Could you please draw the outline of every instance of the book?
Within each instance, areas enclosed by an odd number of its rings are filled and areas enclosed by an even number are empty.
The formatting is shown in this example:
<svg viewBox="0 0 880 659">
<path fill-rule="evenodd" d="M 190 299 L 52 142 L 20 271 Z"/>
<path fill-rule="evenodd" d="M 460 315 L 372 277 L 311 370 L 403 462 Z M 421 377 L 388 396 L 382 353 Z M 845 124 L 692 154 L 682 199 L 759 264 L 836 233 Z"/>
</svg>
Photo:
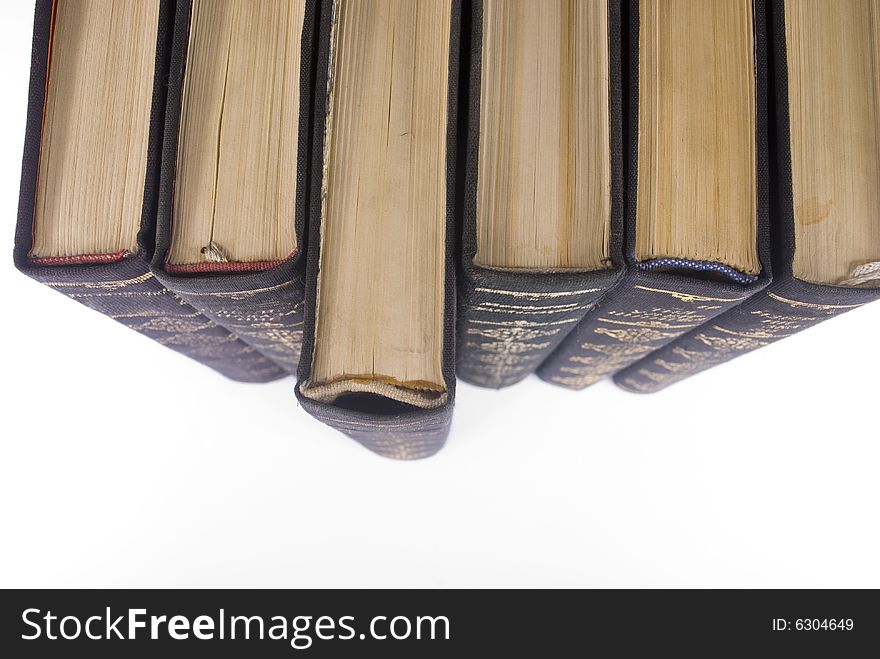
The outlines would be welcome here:
<svg viewBox="0 0 880 659">
<path fill-rule="evenodd" d="M 474 385 L 496 388 L 512 385 L 532 373 L 622 274 L 622 220 L 621 3 L 617 0 L 547 0 L 476 0 L 472 5 L 469 63 L 469 82 L 461 132 L 467 136 L 466 149 L 457 358 L 457 376 Z"/>
<path fill-rule="evenodd" d="M 624 226 L 626 272 L 620 283 L 602 298 L 538 369 L 538 376 L 550 383 L 578 390 L 611 375 L 755 294 L 770 281 L 766 104 L 766 28 L 763 2 L 746 0 L 634 0 L 625 6 L 624 27 L 628 42 L 625 57 L 628 80 L 624 131 L 626 144 Z"/>
<path fill-rule="evenodd" d="M 151 0 L 131 4 L 120 0 L 40 0 L 36 3 L 31 73 L 14 260 L 24 274 L 178 352 L 188 356 L 238 381 L 263 382 L 283 377 L 285 372 L 257 351 L 174 295 L 154 278 L 147 266 L 155 217 L 144 210 L 156 194 L 164 101 L 163 72 L 167 70 L 170 27 L 174 3 Z"/>
<path fill-rule="evenodd" d="M 455 393 L 454 337 L 455 269 L 452 255 L 455 241 L 455 154 L 460 8 L 458 0 L 338 0 L 322 5 L 315 118 L 304 335 L 296 395 L 304 410 L 383 456 L 405 459 L 427 457 L 441 448 L 447 437 Z"/>
<path fill-rule="evenodd" d="M 223 0 L 181 0 L 177 7 L 170 70 L 154 254 L 151 265 L 155 277 L 206 316 L 232 332 L 291 374 L 295 373 L 301 348 L 305 291 L 305 259 L 303 253 L 308 198 L 315 35 L 318 7 L 317 0 Z"/>
<path fill-rule="evenodd" d="M 739 306 L 626 369 L 615 377 L 616 384 L 636 392 L 653 392 L 730 359 L 779 340 L 880 297 L 880 146 L 880 51 L 877 26 L 880 22 L 880 1 L 843 0 L 833 3 L 788 1 L 772 3 L 771 22 L 776 129 L 776 181 L 772 235 L 774 247 L 773 284 Z"/>
</svg>

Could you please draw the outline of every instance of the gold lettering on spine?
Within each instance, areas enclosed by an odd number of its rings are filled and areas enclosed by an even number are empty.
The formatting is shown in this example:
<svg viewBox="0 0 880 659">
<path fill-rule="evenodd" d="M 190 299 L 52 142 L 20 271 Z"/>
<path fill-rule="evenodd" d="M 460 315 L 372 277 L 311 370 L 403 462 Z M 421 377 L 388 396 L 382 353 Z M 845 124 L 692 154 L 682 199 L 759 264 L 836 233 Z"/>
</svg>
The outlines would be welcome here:
<svg viewBox="0 0 880 659">
<path fill-rule="evenodd" d="M 578 322 L 582 316 L 592 305 L 576 301 L 543 303 L 599 291 L 601 289 L 588 289 L 548 292 L 529 292 L 477 287 L 476 292 L 493 295 L 493 300 L 484 300 L 473 306 L 469 313 L 484 315 L 479 319 L 469 318 L 464 325 L 464 347 L 474 352 L 466 365 L 467 377 L 472 381 L 483 386 L 498 387 L 520 378 L 534 369 L 562 332 Z M 547 320 L 528 320 L 536 316 L 547 316 Z M 499 301 L 507 298 L 515 300 L 515 304 Z"/>
<path fill-rule="evenodd" d="M 569 356 L 566 364 L 559 367 L 557 375 L 550 380 L 574 388 L 581 388 L 622 370 L 636 361 L 685 333 L 701 325 L 714 316 L 716 311 L 746 297 L 720 298 L 636 285 L 634 289 L 652 294 L 649 308 L 639 307 L 627 310 L 609 310 L 596 320 L 592 332 L 597 337 L 597 341 L 586 341 L 580 345 L 580 352 Z M 670 299 L 688 305 L 687 307 L 667 306 L 663 299 Z"/>
<path fill-rule="evenodd" d="M 830 317 L 862 305 L 821 304 L 792 299 L 773 292 L 762 292 L 771 308 L 749 310 L 743 327 L 732 327 L 721 324 L 715 324 L 694 336 L 694 341 L 706 346 L 707 350 L 703 351 L 675 347 L 652 359 L 636 373 L 650 382 L 640 382 L 639 388 L 634 385 L 638 378 L 630 377 L 625 379 L 623 385 L 641 391 L 654 391 L 673 382 L 681 380 L 691 375 L 788 336 Z M 774 302 L 788 306 L 792 313 L 784 314 L 772 310 Z"/>
</svg>

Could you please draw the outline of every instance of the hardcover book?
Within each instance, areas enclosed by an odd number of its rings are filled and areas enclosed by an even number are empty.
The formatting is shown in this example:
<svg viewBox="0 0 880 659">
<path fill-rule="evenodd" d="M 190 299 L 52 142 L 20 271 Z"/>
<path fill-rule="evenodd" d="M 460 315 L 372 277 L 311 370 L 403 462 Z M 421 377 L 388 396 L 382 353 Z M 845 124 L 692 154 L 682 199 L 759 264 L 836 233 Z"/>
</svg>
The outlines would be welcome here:
<svg viewBox="0 0 880 659">
<path fill-rule="evenodd" d="M 473 384 L 496 388 L 512 385 L 533 372 L 622 273 L 622 142 L 621 131 L 620 0 L 546 0 L 476 0 L 472 6 L 467 114 L 463 116 L 467 142 L 458 332 L 458 376 Z"/>
<path fill-rule="evenodd" d="M 209 318 L 234 333 L 289 373 L 296 372 L 302 340 L 305 268 L 303 253 L 308 196 L 315 43 L 319 7 L 317 0 L 223 0 L 183 0 L 178 4 L 168 84 L 168 97 L 152 272 L 161 282 Z"/>
<path fill-rule="evenodd" d="M 771 21 L 773 48 L 772 68 L 775 92 L 777 188 L 774 195 L 774 280 L 770 286 L 746 302 L 618 374 L 614 380 L 625 389 L 650 393 L 735 357 L 781 339 L 880 297 L 880 94 L 878 32 L 880 1 L 843 0 L 833 3 L 789 1 L 772 3 Z"/>
<path fill-rule="evenodd" d="M 764 3 L 747 0 L 634 0 L 625 7 L 624 28 L 629 43 L 626 55 L 628 74 L 624 227 L 626 274 L 542 364 L 537 372 L 544 381 L 578 390 L 611 375 L 744 300 L 766 286 L 770 279 L 766 110 L 766 37 Z"/>
<path fill-rule="evenodd" d="M 322 5 L 318 61 L 313 182 L 310 204 L 308 273 L 304 341 L 296 391 L 301 405 L 312 415 L 382 455 L 397 458 L 424 458 L 440 449 L 448 433 L 455 391 L 454 344 L 455 270 L 453 256 L 454 241 L 456 112 L 459 51 L 460 2 L 449 0 L 338 0 Z"/>
<path fill-rule="evenodd" d="M 148 266 L 155 216 L 148 211 L 156 195 L 165 96 L 162 81 L 167 66 L 173 3 L 155 0 L 132 3 L 119 0 L 37 0 L 31 74 L 14 261 L 21 272 L 135 330 L 234 379 L 253 383 L 276 379 L 286 374 L 276 364 L 170 292 L 153 277 Z"/>
</svg>

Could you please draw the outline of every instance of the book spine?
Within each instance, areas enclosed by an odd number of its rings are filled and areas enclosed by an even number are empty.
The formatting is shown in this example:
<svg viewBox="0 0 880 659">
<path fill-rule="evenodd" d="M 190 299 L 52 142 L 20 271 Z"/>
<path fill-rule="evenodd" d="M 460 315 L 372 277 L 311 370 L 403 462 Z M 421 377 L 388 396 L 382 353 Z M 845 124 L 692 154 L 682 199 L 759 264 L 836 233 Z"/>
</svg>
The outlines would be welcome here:
<svg viewBox="0 0 880 659">
<path fill-rule="evenodd" d="M 255 383 L 273 381 L 288 374 L 252 347 L 206 317 L 161 285 L 149 271 L 146 263 L 135 257 L 110 266 L 50 267 L 24 269 L 25 274 L 49 287 L 155 341 L 160 344 L 197 361 L 234 380 Z"/>
<path fill-rule="evenodd" d="M 631 270 L 625 280 L 603 299 L 538 369 L 538 375 L 547 382 L 572 389 L 582 389 L 621 370 L 746 299 L 753 291 L 736 289 L 730 286 L 704 280 L 658 274 L 654 275 Z"/>
<path fill-rule="evenodd" d="M 475 268 L 468 272 L 462 286 L 458 325 L 457 371 L 459 378 L 478 386 L 500 388 L 515 384 L 537 369 L 613 283 L 616 273 L 557 278 L 550 275 L 511 275 Z"/>
<path fill-rule="evenodd" d="M 688 333 L 673 343 L 637 362 L 616 375 L 614 381 L 619 386 L 632 392 L 651 393 L 741 355 L 775 342 L 841 314 L 861 306 L 880 297 L 880 289 L 847 289 L 809 284 L 790 278 L 772 283 L 768 288 L 709 323 Z"/>
<path fill-rule="evenodd" d="M 155 273 L 169 289 L 215 323 L 224 328 L 279 366 L 288 374 L 296 374 L 302 345 L 304 301 L 305 296 L 304 277 L 301 272 L 287 276 L 269 275 L 226 276 L 188 281 L 184 278 L 170 276 L 154 268 Z"/>
<path fill-rule="evenodd" d="M 400 460 L 424 459 L 437 453 L 445 444 L 448 435 L 453 412 L 452 403 L 430 410 L 413 410 L 387 414 L 376 414 L 372 409 L 348 409 L 337 404 L 322 403 L 303 395 L 299 383 L 295 390 L 299 404 L 312 416 L 322 423 L 358 442 L 367 449 L 383 457 Z"/>
</svg>

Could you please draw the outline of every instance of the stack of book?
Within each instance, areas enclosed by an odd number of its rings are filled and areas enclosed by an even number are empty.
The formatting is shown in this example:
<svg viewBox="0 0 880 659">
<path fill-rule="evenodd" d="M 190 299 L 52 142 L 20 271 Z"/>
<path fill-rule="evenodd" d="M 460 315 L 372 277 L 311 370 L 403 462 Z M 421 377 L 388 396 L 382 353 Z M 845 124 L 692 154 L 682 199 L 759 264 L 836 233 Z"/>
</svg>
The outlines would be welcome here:
<svg viewBox="0 0 880 659">
<path fill-rule="evenodd" d="M 648 393 L 880 297 L 880 0 L 260 0 L 38 0 L 15 260 L 25 274 L 236 380 L 261 383 L 293 374 L 301 407 L 379 454 L 399 458 L 425 458 L 444 444 L 452 415 L 456 377 L 484 387 L 507 387 L 534 373 L 550 384 L 579 389 L 610 375 L 624 389 Z"/>
</svg>

